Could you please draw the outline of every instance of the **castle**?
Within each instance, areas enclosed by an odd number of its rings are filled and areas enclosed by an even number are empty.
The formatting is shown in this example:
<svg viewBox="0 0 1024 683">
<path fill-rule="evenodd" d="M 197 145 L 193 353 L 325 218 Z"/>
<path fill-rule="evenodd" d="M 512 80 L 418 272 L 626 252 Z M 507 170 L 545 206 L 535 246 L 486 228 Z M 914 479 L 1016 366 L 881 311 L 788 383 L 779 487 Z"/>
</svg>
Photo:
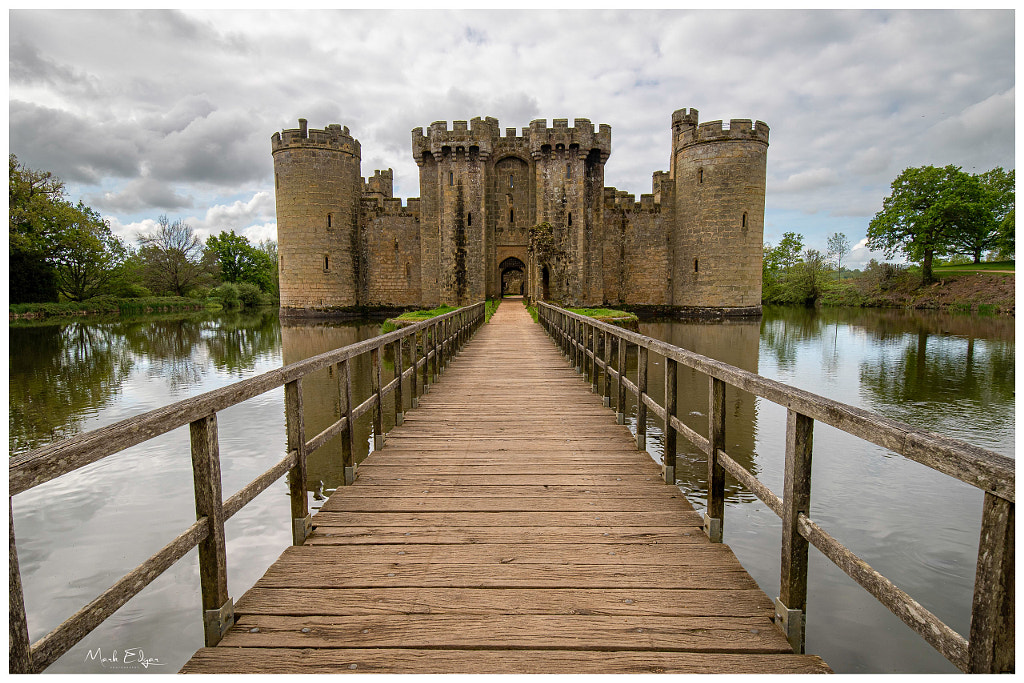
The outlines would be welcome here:
<svg viewBox="0 0 1024 683">
<path fill-rule="evenodd" d="M 533 120 L 528 128 L 501 130 L 493 117 L 434 124 L 412 130 L 412 153 L 419 168 L 420 198 L 393 199 L 391 168 L 362 178 L 360 143 L 340 124 L 309 130 L 306 121 L 272 136 L 277 212 L 281 310 L 283 315 L 344 313 L 366 307 L 433 307 L 441 304 L 462 305 L 511 293 L 571 305 L 657 305 L 700 314 L 745 315 L 760 314 L 763 224 L 769 127 L 761 121 L 737 120 L 699 123 L 697 109 L 682 109 L 673 113 L 670 170 L 653 172 L 653 192 L 639 197 L 604 186 L 604 167 L 611 151 L 611 126 L 577 118 L 570 128 L 567 119 Z"/>
</svg>

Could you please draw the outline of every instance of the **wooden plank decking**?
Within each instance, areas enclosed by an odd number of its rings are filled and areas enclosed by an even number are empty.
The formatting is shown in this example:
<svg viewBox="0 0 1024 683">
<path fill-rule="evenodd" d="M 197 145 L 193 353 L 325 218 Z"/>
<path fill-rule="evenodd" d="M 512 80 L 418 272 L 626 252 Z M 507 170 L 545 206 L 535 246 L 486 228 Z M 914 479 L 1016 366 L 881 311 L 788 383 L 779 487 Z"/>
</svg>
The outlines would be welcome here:
<svg viewBox="0 0 1024 683">
<path fill-rule="evenodd" d="M 661 482 L 658 465 L 637 449 L 629 432 L 566 362 L 518 301 L 506 301 L 397 429 L 388 434 L 386 446 L 359 465 L 357 483 L 334 493 L 313 518 L 314 531 L 303 546 L 288 548 L 236 605 L 236 623 L 217 647 L 200 649 L 181 671 L 188 673 L 705 673 L 828 672 L 819 657 L 793 654 L 783 634 L 771 621 L 773 606 L 725 544 L 711 544 L 701 530 L 701 521 L 677 488 Z"/>
</svg>

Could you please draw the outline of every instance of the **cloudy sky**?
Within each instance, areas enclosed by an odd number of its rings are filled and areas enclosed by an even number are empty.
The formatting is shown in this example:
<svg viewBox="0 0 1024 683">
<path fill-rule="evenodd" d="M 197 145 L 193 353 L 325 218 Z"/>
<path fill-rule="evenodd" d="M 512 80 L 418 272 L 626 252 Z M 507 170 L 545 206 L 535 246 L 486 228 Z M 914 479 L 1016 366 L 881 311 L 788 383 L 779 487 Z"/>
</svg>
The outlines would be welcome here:
<svg viewBox="0 0 1024 683">
<path fill-rule="evenodd" d="M 393 167 L 396 197 L 419 196 L 418 174 L 410 152 L 410 130 L 430 123 L 494 115 L 504 127 L 523 128 L 536 118 L 585 118 L 612 126 L 612 154 L 606 166 L 606 184 L 637 194 L 651 192 L 651 172 L 668 169 L 671 112 L 684 106 L 699 109 L 701 120 L 751 118 L 770 126 L 765 240 L 775 243 L 786 230 L 802 233 L 806 245 L 824 250 L 828 234 L 842 232 L 858 245 L 895 176 L 908 166 L 956 164 L 969 172 L 1014 167 L 1014 15 L 1012 11 L 754 11 L 750 9 L 705 11 L 276 11 L 11 11 L 9 15 L 9 150 L 31 168 L 52 171 L 65 181 L 72 200 L 81 199 L 108 218 L 116 233 L 132 240 L 161 214 L 184 219 L 204 236 L 232 229 L 256 240 L 276 237 L 270 136 L 306 117 L 311 127 L 345 124 L 362 144 L 362 174 Z M 868 258 L 865 248 L 854 251 L 851 267 Z"/>
</svg>

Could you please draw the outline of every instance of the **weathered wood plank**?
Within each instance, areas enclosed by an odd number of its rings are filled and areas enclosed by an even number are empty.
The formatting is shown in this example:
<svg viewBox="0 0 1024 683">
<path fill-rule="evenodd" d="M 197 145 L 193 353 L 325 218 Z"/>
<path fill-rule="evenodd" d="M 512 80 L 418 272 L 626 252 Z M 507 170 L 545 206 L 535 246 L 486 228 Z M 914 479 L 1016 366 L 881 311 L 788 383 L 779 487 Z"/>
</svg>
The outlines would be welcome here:
<svg viewBox="0 0 1024 683">
<path fill-rule="evenodd" d="M 355 512 L 325 512 L 321 510 L 315 517 L 316 523 L 322 525 L 341 526 L 373 524 L 378 527 L 401 526 L 471 526 L 556 527 L 569 525 L 579 527 L 633 526 L 646 527 L 700 527 L 703 521 L 697 513 L 655 512 L 608 512 L 604 511 L 582 512 L 413 512 L 389 512 L 374 513 L 369 519 L 366 514 Z"/>
<path fill-rule="evenodd" d="M 573 588 L 535 589 L 390 588 L 358 589 L 323 588 L 319 589 L 253 587 L 237 602 L 236 612 L 240 614 L 271 614 L 287 616 L 314 615 L 423 614 L 576 614 L 676 616 L 713 616 L 722 614 L 745 617 L 772 617 L 774 607 L 760 589 L 736 590 L 588 589 Z"/>
<path fill-rule="evenodd" d="M 321 523 L 315 526 L 313 534 L 306 540 L 306 545 L 377 544 L 399 543 L 416 544 L 508 543 L 515 544 L 544 542 L 572 544 L 581 543 L 706 543 L 696 523 L 688 527 L 645 527 L 585 526 L 569 527 L 529 526 L 510 527 L 498 526 L 461 527 L 451 526 L 355 526 L 351 525 L 333 526 Z"/>
<path fill-rule="evenodd" d="M 669 652 L 648 651 L 639 657 L 633 652 L 610 651 L 602 652 L 571 650 L 461 650 L 369 649 L 330 650 L 272 648 L 200 649 L 181 673 L 294 673 L 361 674 L 372 673 L 417 674 L 716 674 L 727 672 L 739 674 L 762 674 L 768 672 L 787 674 L 831 673 L 831 669 L 818 657 L 793 655 Z"/>
<path fill-rule="evenodd" d="M 651 508 L 653 503 L 650 499 L 636 498 L 618 498 L 596 497 L 592 500 L 563 497 L 542 497 L 520 496 L 515 497 L 437 498 L 424 497 L 412 498 L 392 498 L 332 496 L 322 505 L 321 512 L 362 512 L 367 513 L 390 512 L 573 512 L 644 512 Z M 681 492 L 678 497 L 664 496 L 658 499 L 665 509 L 682 513 L 690 511 L 689 505 L 683 502 Z"/>
</svg>

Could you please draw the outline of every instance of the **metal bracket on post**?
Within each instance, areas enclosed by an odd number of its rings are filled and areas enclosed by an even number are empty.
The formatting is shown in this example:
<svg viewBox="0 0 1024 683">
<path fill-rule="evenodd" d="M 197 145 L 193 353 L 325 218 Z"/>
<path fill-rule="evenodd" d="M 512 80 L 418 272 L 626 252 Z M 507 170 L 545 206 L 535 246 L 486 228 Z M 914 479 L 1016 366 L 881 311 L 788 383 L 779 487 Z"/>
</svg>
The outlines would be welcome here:
<svg viewBox="0 0 1024 683">
<path fill-rule="evenodd" d="M 398 412 L 395 416 L 395 426 L 401 426 L 404 422 L 404 412 Z"/>
<path fill-rule="evenodd" d="M 412 397 L 411 400 L 411 408 L 415 409 L 419 407 L 419 401 L 418 397 Z"/>
<path fill-rule="evenodd" d="M 374 434 L 374 450 L 380 450 L 384 447 L 385 443 L 385 434 Z"/>
<path fill-rule="evenodd" d="M 804 654 L 804 615 L 801 609 L 788 609 L 777 596 L 775 600 L 775 622 L 782 630 L 786 636 L 795 654 Z"/>
<path fill-rule="evenodd" d="M 604 396 L 603 399 L 603 407 L 611 407 L 611 397 L 609 396 Z"/>
<path fill-rule="evenodd" d="M 293 545 L 301 545 L 310 534 L 312 529 L 311 515 L 307 515 L 303 518 L 299 519 L 293 519 Z"/>
<path fill-rule="evenodd" d="M 723 528 L 722 524 L 723 520 L 719 518 L 713 518 L 705 514 L 703 519 L 704 519 L 703 529 L 712 543 L 719 543 L 723 542 Z"/>
<path fill-rule="evenodd" d="M 356 465 L 344 467 L 344 484 L 348 486 L 353 484 L 356 478 Z"/>
<path fill-rule="evenodd" d="M 670 466 L 663 463 L 662 466 L 662 476 L 665 483 L 670 484 L 675 484 L 675 466 Z"/>
<path fill-rule="evenodd" d="M 204 623 L 205 647 L 214 647 L 222 638 L 227 631 L 234 623 L 233 600 L 230 598 L 218 609 L 204 611 L 203 618 Z"/>
<path fill-rule="evenodd" d="M 624 425 L 626 422 L 624 413 L 618 412 L 616 414 L 616 421 L 618 425 Z"/>
</svg>

